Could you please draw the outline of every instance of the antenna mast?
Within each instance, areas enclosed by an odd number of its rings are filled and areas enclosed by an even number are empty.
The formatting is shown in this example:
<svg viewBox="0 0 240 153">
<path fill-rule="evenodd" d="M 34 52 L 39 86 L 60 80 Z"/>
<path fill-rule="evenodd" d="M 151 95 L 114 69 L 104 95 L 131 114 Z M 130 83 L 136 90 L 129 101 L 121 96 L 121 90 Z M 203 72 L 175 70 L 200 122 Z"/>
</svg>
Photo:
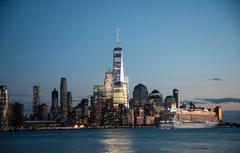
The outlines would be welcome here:
<svg viewBox="0 0 240 153">
<path fill-rule="evenodd" d="M 120 46 L 119 31 L 118 27 L 116 30 L 116 42 L 117 46 Z"/>
</svg>

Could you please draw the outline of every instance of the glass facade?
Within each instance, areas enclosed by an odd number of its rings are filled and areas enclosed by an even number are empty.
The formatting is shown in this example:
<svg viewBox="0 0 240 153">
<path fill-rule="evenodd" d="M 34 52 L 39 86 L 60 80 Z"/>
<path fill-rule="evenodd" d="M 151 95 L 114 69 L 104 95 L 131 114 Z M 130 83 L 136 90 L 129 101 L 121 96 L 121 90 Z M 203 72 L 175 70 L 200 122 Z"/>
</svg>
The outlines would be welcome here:
<svg viewBox="0 0 240 153">
<path fill-rule="evenodd" d="M 128 108 L 129 107 L 128 102 L 128 82 L 123 78 L 125 77 L 124 74 L 123 60 L 122 49 L 121 47 L 115 47 L 113 51 L 113 71 L 112 75 L 113 83 L 113 106 L 117 109 L 120 104 L 123 105 Z M 119 45 L 119 35 L 117 31 L 117 45 Z"/>
</svg>

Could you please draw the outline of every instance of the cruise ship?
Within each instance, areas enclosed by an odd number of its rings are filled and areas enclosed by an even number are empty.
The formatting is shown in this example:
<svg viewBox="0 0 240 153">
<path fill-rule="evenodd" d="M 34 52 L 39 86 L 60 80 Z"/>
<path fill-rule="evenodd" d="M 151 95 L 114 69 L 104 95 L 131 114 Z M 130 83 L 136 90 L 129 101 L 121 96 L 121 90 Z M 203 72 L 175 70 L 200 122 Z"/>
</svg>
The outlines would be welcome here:
<svg viewBox="0 0 240 153">
<path fill-rule="evenodd" d="M 219 108 L 217 108 L 217 113 L 213 111 L 210 111 L 206 109 L 186 110 L 181 109 L 173 110 L 166 110 L 160 113 L 160 117 L 158 123 L 158 127 L 166 129 L 171 128 L 211 128 L 216 126 L 219 122 L 219 116 L 220 114 Z"/>
</svg>

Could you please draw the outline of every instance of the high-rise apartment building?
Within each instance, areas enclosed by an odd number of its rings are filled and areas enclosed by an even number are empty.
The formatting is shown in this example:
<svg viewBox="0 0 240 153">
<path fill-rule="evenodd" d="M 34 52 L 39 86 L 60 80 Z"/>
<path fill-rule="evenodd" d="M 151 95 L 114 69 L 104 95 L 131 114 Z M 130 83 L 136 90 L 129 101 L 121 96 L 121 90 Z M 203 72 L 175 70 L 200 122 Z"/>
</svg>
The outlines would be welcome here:
<svg viewBox="0 0 240 153">
<path fill-rule="evenodd" d="M 72 113 L 72 94 L 69 90 L 67 93 L 67 104 L 68 114 Z"/>
<path fill-rule="evenodd" d="M 53 116 L 54 119 L 57 115 L 59 110 L 58 97 L 58 92 L 55 87 L 54 90 L 52 92 L 52 102 L 51 109 L 51 113 Z"/>
<path fill-rule="evenodd" d="M 21 128 L 23 126 L 24 120 L 24 105 L 16 102 L 16 103 L 13 104 L 9 104 L 8 113 L 9 118 L 8 121 L 9 119 L 9 124 L 10 128 Z"/>
<path fill-rule="evenodd" d="M 45 103 L 44 103 L 40 105 L 39 108 L 40 112 L 39 110 L 39 119 L 42 120 L 48 120 L 48 105 Z"/>
<path fill-rule="evenodd" d="M 92 113 L 91 117 L 93 120 L 93 124 L 100 125 L 101 116 L 102 112 L 102 106 L 105 102 L 106 104 L 106 89 L 104 85 L 94 85 L 93 90 L 93 96 L 91 104 L 91 115 Z"/>
<path fill-rule="evenodd" d="M 33 87 L 33 100 L 32 113 L 35 117 L 36 116 L 39 114 L 40 98 L 40 86 L 36 85 L 34 86 Z"/>
<path fill-rule="evenodd" d="M 104 84 L 106 92 L 106 98 L 108 99 L 112 99 L 113 93 L 113 85 L 112 81 L 113 81 L 112 73 L 110 70 L 107 72 L 105 72 Z"/>
<path fill-rule="evenodd" d="M 60 105 L 61 110 L 60 108 L 62 118 L 64 121 L 67 117 L 68 113 L 67 96 L 67 79 L 63 77 L 62 79 L 61 77 L 60 90 L 60 101 L 61 107 Z"/>
<path fill-rule="evenodd" d="M 0 85 L 0 129 L 2 128 L 4 128 L 2 129 L 7 128 L 8 124 L 8 91 L 6 86 L 4 85 Z"/>
</svg>

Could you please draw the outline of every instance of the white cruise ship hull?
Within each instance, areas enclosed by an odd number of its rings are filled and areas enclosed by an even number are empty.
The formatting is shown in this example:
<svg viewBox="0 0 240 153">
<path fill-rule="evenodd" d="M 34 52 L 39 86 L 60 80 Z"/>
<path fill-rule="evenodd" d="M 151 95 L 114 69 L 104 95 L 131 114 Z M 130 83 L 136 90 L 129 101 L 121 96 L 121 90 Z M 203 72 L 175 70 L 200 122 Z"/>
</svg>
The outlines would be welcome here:
<svg viewBox="0 0 240 153">
<path fill-rule="evenodd" d="M 217 123 L 218 124 L 217 122 L 205 123 L 185 123 L 177 122 L 174 122 L 170 123 L 161 123 L 160 122 L 159 127 L 165 129 L 180 128 L 211 128 L 216 127 Z"/>
</svg>

